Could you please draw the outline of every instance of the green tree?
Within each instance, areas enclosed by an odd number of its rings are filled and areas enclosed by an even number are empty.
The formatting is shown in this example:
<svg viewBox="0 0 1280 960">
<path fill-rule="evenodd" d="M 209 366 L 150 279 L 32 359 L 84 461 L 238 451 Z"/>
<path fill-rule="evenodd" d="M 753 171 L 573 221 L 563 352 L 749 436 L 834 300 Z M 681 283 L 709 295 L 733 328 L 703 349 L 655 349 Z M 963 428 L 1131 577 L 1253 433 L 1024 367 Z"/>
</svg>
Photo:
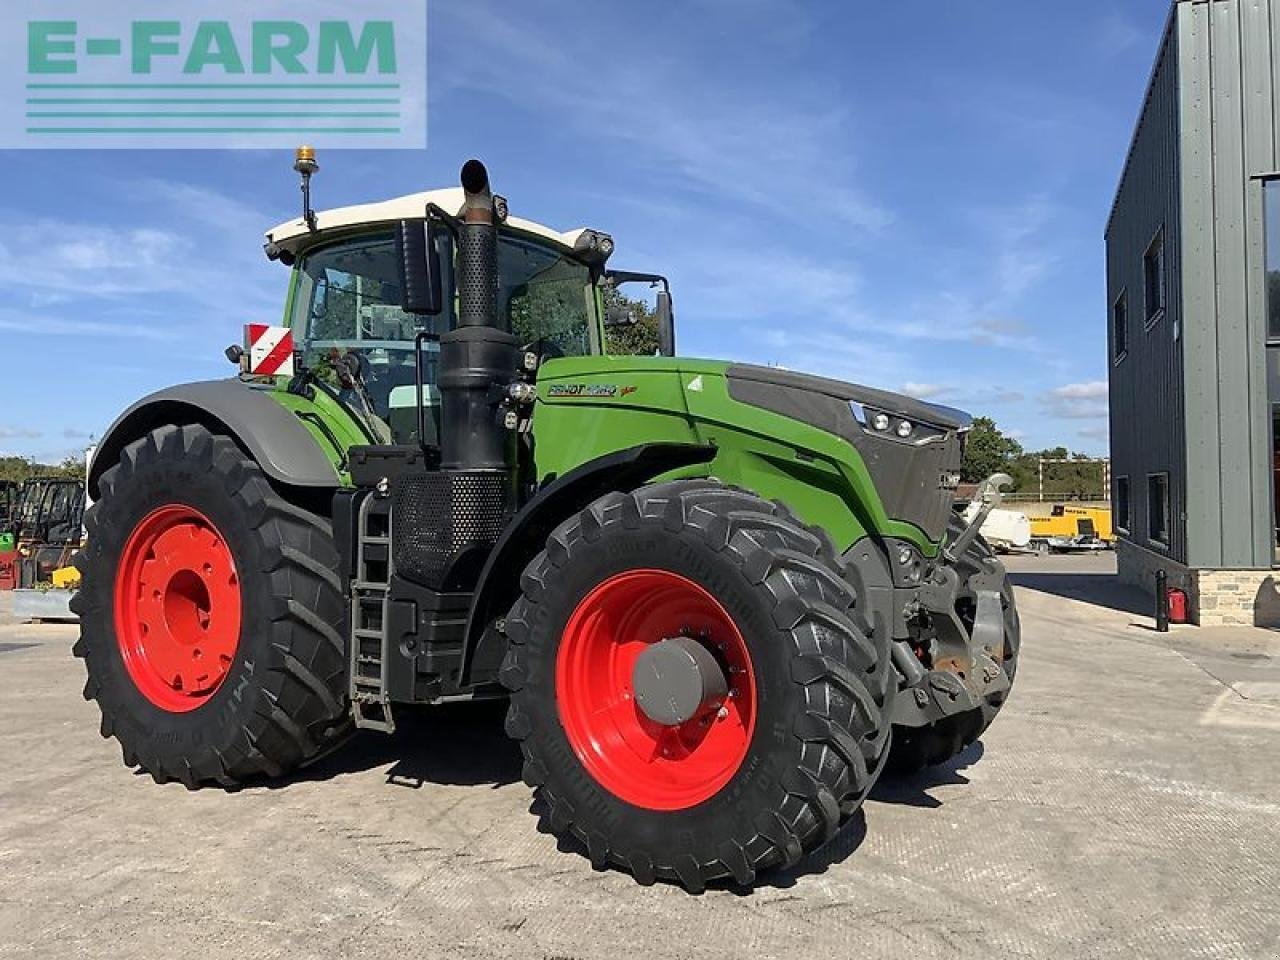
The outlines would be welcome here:
<svg viewBox="0 0 1280 960">
<path fill-rule="evenodd" d="M 513 290 L 510 297 L 508 310 L 512 332 L 524 343 L 532 343 L 540 340 L 549 341 L 570 356 L 588 353 L 588 321 L 590 317 L 584 299 L 583 285 L 578 277 L 556 278 L 547 271 L 534 280 Z"/>
<path fill-rule="evenodd" d="M 961 472 L 964 482 L 979 482 L 997 472 L 1007 472 L 1014 461 L 1023 456 L 1022 447 L 1015 439 L 1005 436 L 990 417 L 979 417 L 974 420 L 973 426 L 967 438 Z"/>
<path fill-rule="evenodd" d="M 85 472 L 83 456 L 69 456 L 57 464 L 47 464 L 16 456 L 0 456 L 0 480 L 7 480 L 21 482 L 30 478 L 40 476 L 66 477 L 83 480 L 85 476 Z"/>
<path fill-rule="evenodd" d="M 611 355 L 628 356 L 651 356 L 657 353 L 659 346 L 657 316 L 644 302 L 631 299 L 618 292 L 615 287 L 604 285 L 603 290 L 603 300 L 607 316 L 611 309 L 614 313 L 625 312 L 633 322 L 606 326 L 606 352 Z"/>
<path fill-rule="evenodd" d="M 1076 500 L 1107 495 L 1104 465 L 1084 454 L 1071 452 L 1065 447 L 1059 446 L 1038 451 L 1027 452 L 1013 463 L 1011 473 L 1018 482 L 1018 490 L 1028 492 L 1037 492 L 1041 487 L 1040 462 L 1042 458 L 1046 461 L 1043 471 L 1043 492 L 1046 500 Z"/>
</svg>

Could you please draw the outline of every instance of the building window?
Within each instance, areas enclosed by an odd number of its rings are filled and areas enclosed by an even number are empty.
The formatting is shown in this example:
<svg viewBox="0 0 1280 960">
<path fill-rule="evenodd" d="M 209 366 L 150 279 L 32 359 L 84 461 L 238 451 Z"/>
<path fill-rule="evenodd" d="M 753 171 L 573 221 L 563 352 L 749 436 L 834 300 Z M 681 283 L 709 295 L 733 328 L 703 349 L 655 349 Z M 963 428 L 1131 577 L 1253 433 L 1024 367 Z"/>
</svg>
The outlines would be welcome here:
<svg viewBox="0 0 1280 960">
<path fill-rule="evenodd" d="M 1165 293 L 1166 278 L 1164 248 L 1164 230 L 1161 226 L 1144 255 L 1145 325 L 1150 326 L 1159 320 L 1165 309 L 1166 291 Z"/>
<path fill-rule="evenodd" d="M 1123 291 L 1112 306 L 1112 338 L 1113 360 L 1118 363 L 1127 355 L 1128 347 L 1128 340 L 1127 291 Z"/>
<path fill-rule="evenodd" d="M 1280 341 L 1280 181 L 1273 181 L 1266 182 L 1265 193 L 1265 238 L 1267 329 L 1269 340 Z"/>
<path fill-rule="evenodd" d="M 1114 525 L 1117 531 L 1128 534 L 1130 530 L 1130 494 L 1128 477 L 1120 477 L 1115 480 L 1114 509 Z"/>
<path fill-rule="evenodd" d="M 1148 475 L 1148 493 L 1147 516 L 1148 538 L 1153 543 L 1167 547 L 1169 543 L 1169 504 L 1168 473 Z"/>
</svg>

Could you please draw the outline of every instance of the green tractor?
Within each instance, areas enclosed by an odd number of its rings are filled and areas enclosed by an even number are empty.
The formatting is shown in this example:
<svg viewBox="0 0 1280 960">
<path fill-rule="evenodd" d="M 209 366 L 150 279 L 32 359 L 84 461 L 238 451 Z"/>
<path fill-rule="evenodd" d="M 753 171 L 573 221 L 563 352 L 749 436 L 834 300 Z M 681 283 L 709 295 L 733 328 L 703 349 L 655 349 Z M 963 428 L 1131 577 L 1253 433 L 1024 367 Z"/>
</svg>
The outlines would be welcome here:
<svg viewBox="0 0 1280 960">
<path fill-rule="evenodd" d="M 966 526 L 952 510 L 968 416 L 888 392 L 771 368 L 675 357 L 672 297 L 663 277 L 609 270 L 613 239 L 594 229 L 561 233 L 511 215 L 479 161 L 467 162 L 458 188 L 316 214 L 310 207 L 314 155 L 300 150 L 305 215 L 268 233 L 266 255 L 291 269 L 283 326 L 251 330 L 249 348 L 228 348 L 237 377 L 164 389 L 129 408 L 105 434 L 91 466 L 77 646 L 106 736 L 119 739 L 125 763 L 192 789 L 280 778 L 342 745 L 359 728 L 389 732 L 411 705 L 508 697 L 506 729 L 523 751 L 523 774 L 551 831 L 576 840 L 597 868 L 621 867 L 643 884 L 666 879 L 696 892 L 713 880 L 750 886 L 762 872 L 791 866 L 829 840 L 856 811 L 886 767 L 909 771 L 948 760 L 977 738 L 1004 703 L 1014 676 L 1020 629 L 1005 571 L 976 534 L 1005 477 L 984 485 L 984 509 Z M 651 321 L 654 355 L 609 355 L 612 327 Z M 620 309 L 622 284 L 656 290 L 652 311 Z"/>
</svg>

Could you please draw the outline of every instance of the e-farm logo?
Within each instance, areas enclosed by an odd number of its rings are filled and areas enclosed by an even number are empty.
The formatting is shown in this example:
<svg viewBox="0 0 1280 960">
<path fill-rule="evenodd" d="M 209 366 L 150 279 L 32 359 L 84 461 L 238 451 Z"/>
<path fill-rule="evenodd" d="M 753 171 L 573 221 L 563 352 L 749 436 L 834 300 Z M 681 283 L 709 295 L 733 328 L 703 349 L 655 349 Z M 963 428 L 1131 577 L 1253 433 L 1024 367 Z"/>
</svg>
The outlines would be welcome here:
<svg viewBox="0 0 1280 960">
<path fill-rule="evenodd" d="M 175 4 L 148 0 L 105 5 L 98 0 L 8 0 L 1 15 L 0 51 L 14 89 L 0 100 L 0 148 L 279 148 L 309 142 L 324 147 L 423 148 L 426 144 L 426 0 L 364 0 L 359 4 L 314 0 L 303 9 L 276 2 L 189 0 Z"/>
</svg>

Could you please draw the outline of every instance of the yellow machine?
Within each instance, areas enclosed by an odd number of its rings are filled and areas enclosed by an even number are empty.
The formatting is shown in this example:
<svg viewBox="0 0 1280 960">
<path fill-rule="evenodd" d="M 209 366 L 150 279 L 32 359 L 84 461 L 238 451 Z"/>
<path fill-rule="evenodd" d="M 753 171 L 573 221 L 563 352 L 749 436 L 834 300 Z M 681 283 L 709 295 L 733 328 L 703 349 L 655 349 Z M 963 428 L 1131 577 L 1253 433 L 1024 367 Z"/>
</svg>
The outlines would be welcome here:
<svg viewBox="0 0 1280 960">
<path fill-rule="evenodd" d="M 71 590 L 78 589 L 80 582 L 80 574 L 78 569 L 73 566 L 69 566 L 52 571 L 51 581 L 54 588 Z"/>
<path fill-rule="evenodd" d="M 1114 539 L 1111 508 L 1080 507 L 1055 504 L 1049 516 L 1030 517 L 1032 540 L 1048 540 L 1052 538 L 1095 538 L 1110 544 Z"/>
</svg>

